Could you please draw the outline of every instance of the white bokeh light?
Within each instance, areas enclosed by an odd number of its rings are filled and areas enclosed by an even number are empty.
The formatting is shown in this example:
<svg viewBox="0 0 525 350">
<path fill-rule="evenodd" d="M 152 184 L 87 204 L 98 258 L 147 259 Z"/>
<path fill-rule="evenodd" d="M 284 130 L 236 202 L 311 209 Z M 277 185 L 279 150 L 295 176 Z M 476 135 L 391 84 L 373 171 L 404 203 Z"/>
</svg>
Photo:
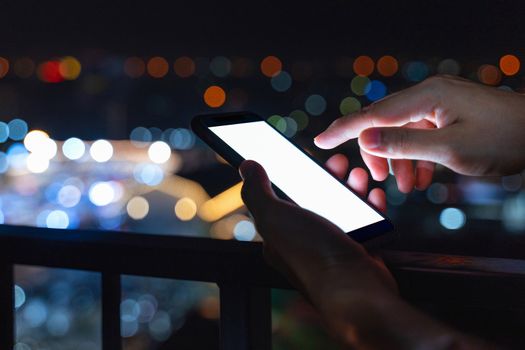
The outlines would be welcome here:
<svg viewBox="0 0 525 350">
<path fill-rule="evenodd" d="M 35 153 L 31 153 L 27 156 L 26 161 L 26 165 L 28 170 L 33 173 L 42 173 L 46 171 L 49 167 L 49 161 L 47 158 Z"/>
<path fill-rule="evenodd" d="M 100 163 L 109 161 L 113 155 L 113 147 L 109 141 L 105 140 L 96 140 L 91 146 L 89 152 L 91 156 L 95 161 Z"/>
<path fill-rule="evenodd" d="M 65 157 L 71 160 L 75 160 L 79 159 L 85 154 L 85 150 L 86 148 L 84 142 L 78 138 L 73 137 L 68 139 L 63 143 L 62 147 L 62 151 Z"/>
<path fill-rule="evenodd" d="M 90 187 L 89 192 L 89 198 L 92 203 L 97 206 L 104 206 L 110 204 L 114 200 L 115 196 L 115 191 L 112 185 L 108 182 L 96 182 Z"/>
<path fill-rule="evenodd" d="M 160 164 L 164 163 L 168 161 L 171 155 L 171 149 L 168 144 L 162 141 L 157 141 L 152 144 L 151 145 L 148 150 L 148 155 L 151 160 L 155 163 Z"/>
<path fill-rule="evenodd" d="M 39 130 L 33 130 L 26 135 L 24 139 L 24 145 L 28 151 L 39 156 L 41 158 L 45 158 L 49 160 L 55 157 L 57 150 L 57 146 L 55 141 L 49 138 L 48 134 L 43 131 Z"/>
<path fill-rule="evenodd" d="M 61 210 L 52 210 L 47 216 L 46 221 L 46 225 L 48 228 L 65 229 L 69 226 L 69 217 L 67 213 Z"/>
<path fill-rule="evenodd" d="M 72 185 L 66 185 L 61 188 L 58 193 L 57 198 L 58 202 L 63 206 L 68 208 L 76 206 L 80 201 L 81 197 L 81 191 L 76 186 Z"/>
</svg>

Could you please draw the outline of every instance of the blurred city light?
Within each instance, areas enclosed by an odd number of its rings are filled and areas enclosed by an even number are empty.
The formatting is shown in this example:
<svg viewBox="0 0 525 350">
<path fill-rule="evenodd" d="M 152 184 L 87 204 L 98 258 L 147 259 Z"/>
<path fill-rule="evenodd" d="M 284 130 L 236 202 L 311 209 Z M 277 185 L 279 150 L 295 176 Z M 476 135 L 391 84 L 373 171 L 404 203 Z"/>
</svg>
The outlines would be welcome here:
<svg viewBox="0 0 525 350">
<path fill-rule="evenodd" d="M 267 56 L 261 61 L 260 66 L 261 71 L 266 77 L 271 78 L 276 75 L 280 73 L 282 69 L 282 63 L 280 59 L 278 57 L 274 56 Z"/>
<path fill-rule="evenodd" d="M 185 56 L 176 59 L 174 63 L 174 70 L 177 76 L 181 77 L 182 78 L 186 78 L 190 77 L 195 73 L 195 69 L 196 69 L 194 61 L 189 57 Z"/>
<path fill-rule="evenodd" d="M 316 94 L 313 94 L 308 97 L 305 102 L 305 110 L 310 114 L 314 116 L 318 116 L 325 112 L 327 105 L 325 98 L 320 95 Z"/>
<path fill-rule="evenodd" d="M 27 124 L 24 120 L 20 119 L 12 119 L 8 124 L 9 134 L 9 138 L 13 140 L 18 141 L 23 140 L 26 135 L 28 128 Z"/>
<path fill-rule="evenodd" d="M 213 85 L 213 86 L 208 87 L 204 93 L 204 100 L 206 104 L 210 107 L 215 108 L 217 108 L 223 105 L 226 99 L 226 93 L 221 87 Z"/>
<path fill-rule="evenodd" d="M 152 162 L 159 164 L 165 163 L 166 162 L 170 159 L 171 155 L 171 149 L 169 145 L 162 141 L 157 141 L 153 143 L 149 147 L 148 151 L 148 155 Z"/>
<path fill-rule="evenodd" d="M 353 67 L 354 73 L 360 76 L 368 76 L 372 74 L 374 70 L 374 61 L 368 56 L 359 56 L 354 60 Z"/>
<path fill-rule="evenodd" d="M 148 214 L 149 210 L 149 204 L 147 200 L 143 197 L 137 196 L 130 199 L 126 207 L 128 215 L 133 219 L 136 220 L 140 220 L 144 218 Z"/>
<path fill-rule="evenodd" d="M 86 147 L 84 143 L 81 139 L 73 137 L 68 139 L 62 144 L 62 151 L 65 157 L 71 160 L 77 160 L 83 157 L 85 153 Z"/>
<path fill-rule="evenodd" d="M 90 148 L 89 152 L 92 158 L 97 162 L 101 163 L 109 161 L 113 155 L 113 148 L 110 142 L 106 140 L 98 140 L 93 142 Z"/>
<path fill-rule="evenodd" d="M 457 208 L 446 208 L 440 213 L 439 220 L 440 224 L 447 229 L 452 230 L 456 230 L 461 228 L 465 225 L 466 221 L 466 217 L 465 213 L 461 210 Z"/>
<path fill-rule="evenodd" d="M 194 218 L 197 213 L 197 207 L 195 201 L 190 198 L 186 197 L 178 200 L 175 206 L 174 210 L 176 215 L 180 220 L 184 221 L 188 221 Z"/>
<path fill-rule="evenodd" d="M 110 204 L 115 198 L 115 191 L 113 186 L 108 182 L 96 182 L 90 187 L 89 192 L 89 198 L 92 203 L 97 206 L 104 206 Z"/>
<path fill-rule="evenodd" d="M 282 71 L 272 77 L 271 80 L 271 84 L 274 90 L 278 92 L 284 92 L 288 90 L 289 90 L 292 85 L 292 79 L 289 73 L 285 72 L 286 71 Z"/>
<path fill-rule="evenodd" d="M 9 71 L 9 62 L 6 58 L 2 57 L 0 57 L 0 79 L 4 78 L 7 74 Z"/>
</svg>

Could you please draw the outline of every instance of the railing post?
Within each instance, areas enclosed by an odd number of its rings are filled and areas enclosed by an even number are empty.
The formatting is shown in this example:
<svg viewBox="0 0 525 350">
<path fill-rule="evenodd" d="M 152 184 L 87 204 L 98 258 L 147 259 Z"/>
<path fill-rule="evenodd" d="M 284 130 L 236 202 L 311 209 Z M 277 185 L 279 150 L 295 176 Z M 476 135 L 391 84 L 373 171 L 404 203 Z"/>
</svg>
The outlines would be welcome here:
<svg viewBox="0 0 525 350">
<path fill-rule="evenodd" d="M 271 290 L 268 288 L 260 288 L 252 287 L 236 283 L 220 284 L 220 341 L 222 350 L 268 350 L 272 348 L 271 335 Z"/>
<path fill-rule="evenodd" d="M 101 294 L 102 312 L 102 350 L 120 350 L 122 346 L 120 330 L 120 315 L 121 293 L 121 277 L 119 274 L 110 272 L 102 272 Z"/>
<path fill-rule="evenodd" d="M 13 265 L 10 263 L 5 261 L 1 261 L 0 272 L 0 349 L 13 349 L 14 345 L 15 331 L 15 318 L 14 295 L 14 272 Z"/>
</svg>

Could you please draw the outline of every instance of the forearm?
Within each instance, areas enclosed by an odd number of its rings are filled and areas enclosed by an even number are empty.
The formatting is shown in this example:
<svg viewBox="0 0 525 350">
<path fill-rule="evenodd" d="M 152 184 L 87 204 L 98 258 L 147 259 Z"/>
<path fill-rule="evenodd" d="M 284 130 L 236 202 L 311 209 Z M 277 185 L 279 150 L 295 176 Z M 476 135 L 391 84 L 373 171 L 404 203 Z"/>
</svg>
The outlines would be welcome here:
<svg viewBox="0 0 525 350">
<path fill-rule="evenodd" d="M 356 289 L 352 282 L 348 283 L 344 280 L 344 275 L 339 274 L 339 278 L 328 281 L 324 278 L 321 289 L 318 282 L 316 290 L 311 290 L 306 292 L 310 299 L 330 328 L 345 345 L 360 349 L 462 349 L 488 349 L 493 348 L 479 340 L 466 336 L 432 319 L 411 306 L 396 295 L 381 292 L 375 293 L 370 288 L 365 291 Z"/>
</svg>

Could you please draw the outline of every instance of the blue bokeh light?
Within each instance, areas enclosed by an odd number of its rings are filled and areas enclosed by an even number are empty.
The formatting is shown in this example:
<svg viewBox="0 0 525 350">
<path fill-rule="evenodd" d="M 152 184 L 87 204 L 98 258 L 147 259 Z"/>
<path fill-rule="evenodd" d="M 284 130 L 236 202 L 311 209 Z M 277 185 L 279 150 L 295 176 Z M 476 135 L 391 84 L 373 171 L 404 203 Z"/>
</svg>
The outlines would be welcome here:
<svg viewBox="0 0 525 350">
<path fill-rule="evenodd" d="M 380 81 L 376 80 L 372 80 L 368 85 L 366 89 L 364 90 L 367 90 L 366 95 L 367 98 L 371 101 L 376 101 L 386 96 L 387 89 L 385 85 L 385 84 Z"/>
<path fill-rule="evenodd" d="M 26 122 L 24 120 L 20 119 L 12 119 L 8 124 L 9 132 L 9 136 L 11 139 L 16 141 L 23 140 L 28 130 L 28 126 Z"/>
</svg>

